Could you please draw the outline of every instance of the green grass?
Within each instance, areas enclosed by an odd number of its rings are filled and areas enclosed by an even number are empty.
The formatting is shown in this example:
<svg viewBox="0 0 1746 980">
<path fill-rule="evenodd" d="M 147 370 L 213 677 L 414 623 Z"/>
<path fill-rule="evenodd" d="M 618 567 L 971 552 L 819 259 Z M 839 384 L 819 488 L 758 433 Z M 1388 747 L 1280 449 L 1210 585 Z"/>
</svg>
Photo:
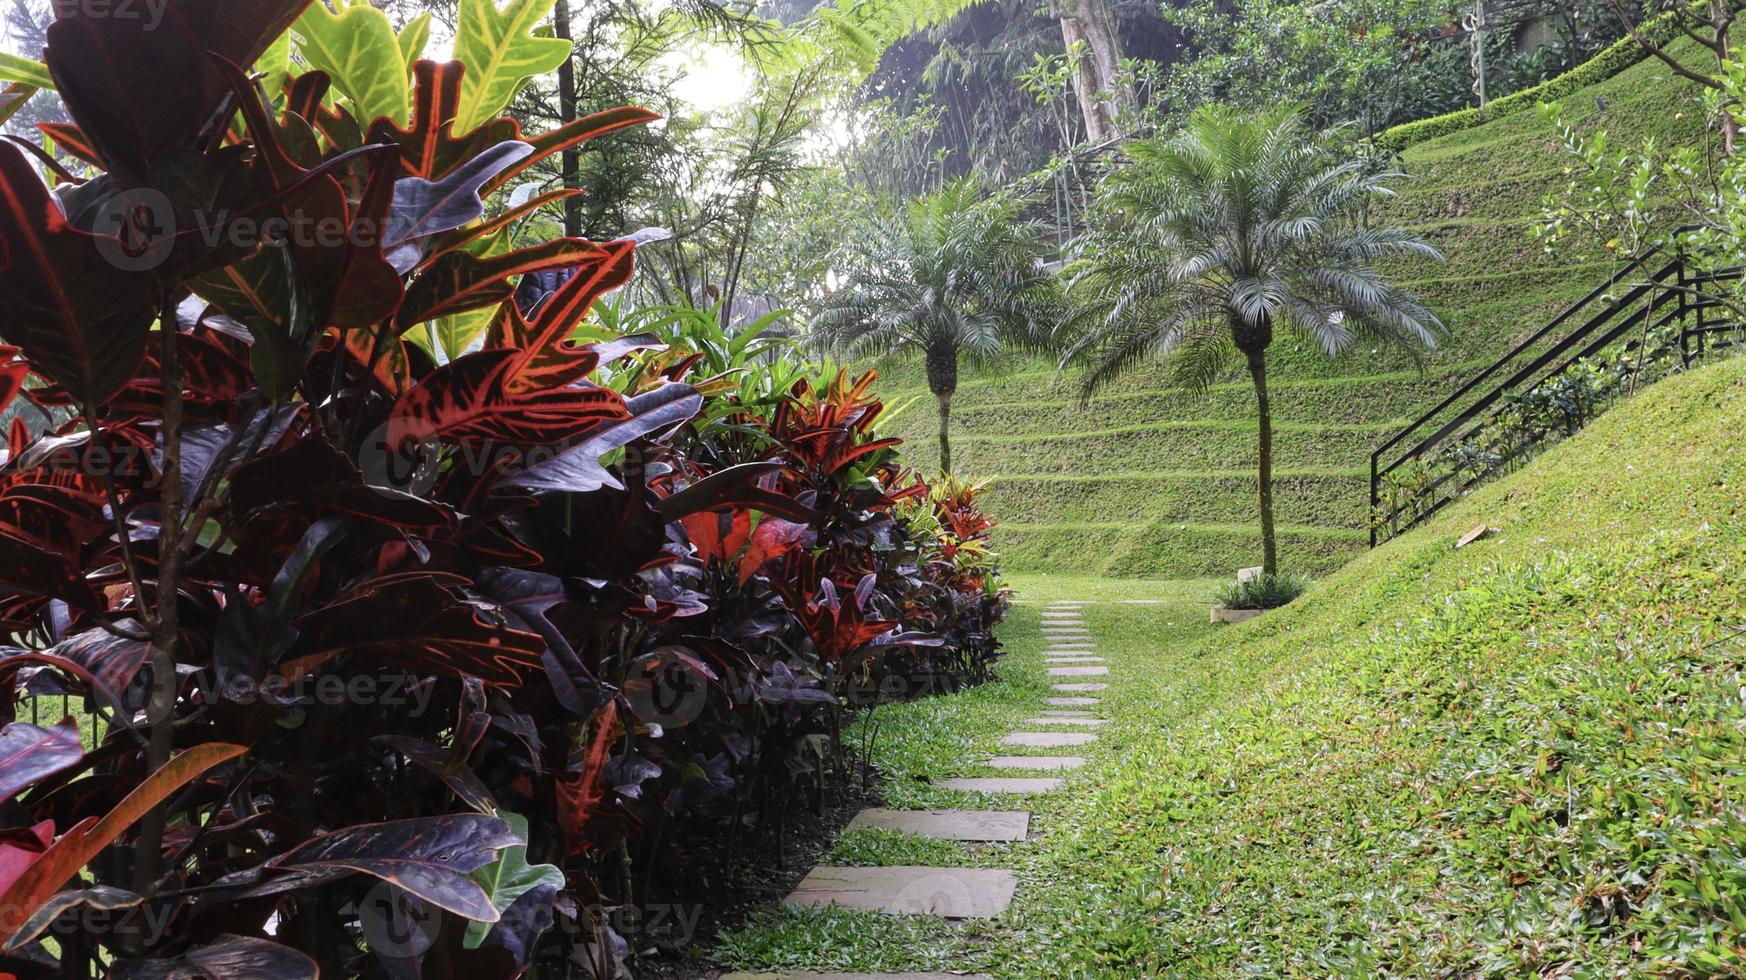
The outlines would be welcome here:
<svg viewBox="0 0 1746 980">
<path fill-rule="evenodd" d="M 1536 111 L 1529 110 L 1410 147 L 1398 197 L 1379 202 L 1373 220 L 1414 227 L 1446 251 L 1447 263 L 1403 262 L 1387 270 L 1412 287 L 1448 323 L 1450 335 L 1421 371 L 1406 353 L 1362 347 L 1336 363 L 1296 337 L 1281 337 L 1272 348 L 1277 467 L 1293 474 L 1347 474 L 1282 484 L 1280 521 L 1293 527 L 1286 551 L 1296 570 L 1325 574 L 1356 553 L 1350 542 L 1307 533 L 1311 528 L 1349 536 L 1364 526 L 1368 504 L 1368 457 L 1373 447 L 1597 285 L 1614 267 L 1582 253 L 1548 255 L 1530 235 L 1544 199 L 1568 180 L 1553 132 Z M 1076 374 L 1018 357 L 991 376 L 967 370 L 953 413 L 959 475 L 994 479 L 989 508 L 1008 525 L 996 533 L 1008 569 L 1034 573 L 1085 572 L 1169 579 L 1223 574 L 1260 561 L 1251 471 L 1255 458 L 1254 397 L 1246 377 L 1232 377 L 1200 397 L 1161 388 L 1155 371 L 1136 370 L 1089 404 L 1078 400 Z M 1607 128 L 1616 146 L 1654 137 L 1665 145 L 1698 139 L 1703 113 L 1693 102 L 1695 90 L 1650 58 L 1564 100 L 1571 120 L 1581 129 Z M 885 365 L 882 389 L 893 403 L 921 396 L 895 425 L 916 465 L 934 466 L 936 413 L 916 362 Z"/>
<path fill-rule="evenodd" d="M 1740 975 L 1746 972 L 1746 695 L 1746 561 L 1746 457 L 1735 432 L 1746 409 L 1746 361 L 1733 360 L 1651 387 L 1517 473 L 1483 488 L 1417 530 L 1332 572 L 1292 605 L 1235 628 L 1206 624 L 1211 583 L 1016 576 L 1023 601 L 1003 633 L 1013 651 L 999 682 L 953 697 L 879 709 L 874 757 L 900 806 L 1013 805 L 941 792 L 932 783 L 965 773 L 1045 697 L 1037 623 L 1042 601 L 1077 598 L 1112 673 L 1099 710 L 1109 721 L 1059 792 L 1027 799 L 1036 836 L 998 855 L 1022 880 L 1014 907 L 1000 919 L 974 924 L 821 911 L 765 913 L 713 952 L 731 967 L 981 970 L 1003 977 L 1270 976 L 1547 976 Z M 913 845 L 848 840 L 839 855 L 909 861 Z M 1460 551 L 1456 538 L 1481 522 L 1497 530 Z M 981 862 L 975 850 L 956 849 L 951 861 Z"/>
</svg>

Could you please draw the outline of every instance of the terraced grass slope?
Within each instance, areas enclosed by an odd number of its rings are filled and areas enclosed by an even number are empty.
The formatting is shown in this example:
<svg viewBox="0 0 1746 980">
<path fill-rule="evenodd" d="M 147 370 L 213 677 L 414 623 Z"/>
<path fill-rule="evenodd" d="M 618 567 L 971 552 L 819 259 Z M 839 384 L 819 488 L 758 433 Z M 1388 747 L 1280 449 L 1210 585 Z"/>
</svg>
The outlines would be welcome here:
<svg viewBox="0 0 1746 980">
<path fill-rule="evenodd" d="M 1284 561 L 1300 571 L 1324 572 L 1343 563 L 1366 545 L 1368 455 L 1376 444 L 1602 281 L 1613 267 L 1571 255 L 1548 255 L 1529 235 L 1544 196 L 1563 187 L 1565 162 L 1549 126 L 1532 110 L 1414 147 L 1404 155 L 1410 178 L 1376 218 L 1415 229 L 1444 249 L 1448 263 L 1403 265 L 1395 271 L 1447 321 L 1451 335 L 1420 372 L 1407 354 L 1363 348 L 1334 363 L 1287 337 L 1273 347 L 1278 515 Z M 1011 571 L 1173 577 L 1222 575 L 1260 560 L 1254 487 L 1253 395 L 1244 375 L 1200 398 L 1165 390 L 1143 372 L 1131 376 L 1088 405 L 1076 402 L 1076 378 L 1044 363 L 1019 361 L 992 378 L 967 372 L 953 415 L 959 475 L 993 480 L 991 508 L 1004 521 L 999 540 Z M 1572 119 L 1585 129 L 1606 128 L 1615 141 L 1690 141 L 1701 135 L 1693 89 L 1650 59 L 1566 101 Z M 933 465 L 936 415 L 917 363 L 885 366 L 887 393 L 919 397 L 897 426 L 919 463 Z"/>
</svg>

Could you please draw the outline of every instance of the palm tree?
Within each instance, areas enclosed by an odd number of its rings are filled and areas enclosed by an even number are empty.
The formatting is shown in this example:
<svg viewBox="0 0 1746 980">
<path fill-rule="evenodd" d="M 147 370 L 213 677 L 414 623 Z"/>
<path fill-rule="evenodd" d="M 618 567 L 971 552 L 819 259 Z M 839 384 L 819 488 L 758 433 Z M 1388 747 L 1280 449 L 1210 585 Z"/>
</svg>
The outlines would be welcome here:
<svg viewBox="0 0 1746 980">
<path fill-rule="evenodd" d="M 1172 139 L 1137 142 L 1128 147 L 1130 162 L 1111 176 L 1099 195 L 1103 218 L 1084 242 L 1086 258 L 1069 287 L 1075 306 L 1068 329 L 1074 337 L 1065 358 L 1090 364 L 1082 393 L 1086 397 L 1129 367 L 1152 358 L 1165 358 L 1181 387 L 1200 391 L 1220 378 L 1239 355 L 1253 381 L 1259 417 L 1259 492 L 1265 573 L 1278 574 L 1272 491 L 1272 426 L 1266 354 L 1279 329 L 1291 330 L 1335 357 L 1362 336 L 1413 350 L 1434 347 L 1444 327 L 1437 317 L 1406 293 L 1386 282 L 1375 266 L 1383 258 L 1405 254 L 1442 259 L 1433 246 L 1403 230 L 1366 228 L 1363 210 L 1400 173 L 1376 167 L 1339 149 L 1338 134 L 1315 133 L 1297 109 L 1283 108 L 1248 116 L 1220 106 L 1197 111 L 1183 132 Z"/>
<path fill-rule="evenodd" d="M 927 380 L 939 406 L 939 442 L 942 473 L 952 472 L 949 431 L 952 399 L 957 389 L 961 356 L 987 362 L 1011 346 L 1040 348 L 1051 334 L 1059 309 L 1055 276 L 1044 266 L 1045 249 L 1036 224 L 1021 221 L 1021 203 L 1003 195 L 983 200 L 974 184 L 958 180 L 929 197 L 913 202 L 896 219 L 870 220 L 852 234 L 846 253 L 852 262 L 843 287 L 831 295 L 811 323 L 812 340 L 824 350 L 849 358 L 882 357 L 919 352 L 925 359 Z"/>
</svg>

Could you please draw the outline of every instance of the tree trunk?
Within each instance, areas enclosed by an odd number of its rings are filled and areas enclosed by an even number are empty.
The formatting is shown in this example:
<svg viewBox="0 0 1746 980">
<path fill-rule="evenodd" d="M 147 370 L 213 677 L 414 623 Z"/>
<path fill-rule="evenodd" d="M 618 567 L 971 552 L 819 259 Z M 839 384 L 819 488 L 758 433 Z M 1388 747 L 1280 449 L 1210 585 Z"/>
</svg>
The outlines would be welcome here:
<svg viewBox="0 0 1746 980">
<path fill-rule="evenodd" d="M 1118 117 L 1133 106 L 1135 98 L 1132 88 L 1120 76 L 1123 55 L 1116 17 L 1110 0 L 1065 0 L 1060 15 L 1064 43 L 1070 55 L 1077 48 L 1083 47 L 1074 63 L 1074 86 L 1086 124 L 1087 140 L 1095 145 L 1119 136 Z"/>
<path fill-rule="evenodd" d="M 935 343 L 927 348 L 926 367 L 929 385 L 937 400 L 939 413 L 940 466 L 942 474 L 951 475 L 952 462 L 949 436 L 951 401 L 956 389 L 958 377 L 958 364 L 957 347 L 948 343 Z"/>
<path fill-rule="evenodd" d="M 942 474 L 950 476 L 952 468 L 950 440 L 949 435 L 952 394 L 947 393 L 936 395 L 938 405 L 939 427 L 938 436 Z"/>
<path fill-rule="evenodd" d="M 1272 485 L 1272 429 L 1269 394 L 1266 375 L 1265 348 L 1246 352 L 1247 362 L 1256 393 L 1259 423 L 1258 454 L 1258 480 L 1263 546 L 1263 567 L 1266 575 L 1273 576 L 1278 574 L 1278 563 Z"/>
<path fill-rule="evenodd" d="M 578 118 L 577 96 L 574 63 L 574 48 L 570 55 L 558 68 L 559 126 L 566 125 Z M 580 149 L 573 147 L 563 151 L 561 169 L 562 181 L 565 189 L 575 189 L 580 187 Z M 566 237 L 577 238 L 582 236 L 583 215 L 580 197 L 570 197 L 564 203 Z M 570 0 L 558 0 L 554 8 L 553 19 L 554 37 L 573 42 L 571 23 Z"/>
</svg>

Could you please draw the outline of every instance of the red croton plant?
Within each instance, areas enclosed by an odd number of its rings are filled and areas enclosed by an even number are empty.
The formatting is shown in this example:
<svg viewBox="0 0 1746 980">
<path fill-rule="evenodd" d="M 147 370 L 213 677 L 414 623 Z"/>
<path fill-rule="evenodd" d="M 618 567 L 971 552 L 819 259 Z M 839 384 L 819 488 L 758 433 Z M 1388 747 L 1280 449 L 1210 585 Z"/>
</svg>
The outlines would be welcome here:
<svg viewBox="0 0 1746 980">
<path fill-rule="evenodd" d="M 0 681 L 12 718 L 72 694 L 87 718 L 43 726 L 15 720 L 0 732 L 0 972 L 22 977 L 478 977 L 614 975 L 624 950 L 600 909 L 635 902 L 685 825 L 742 823 L 797 784 L 823 789 L 845 696 L 867 681 L 985 673 L 1003 600 L 980 575 L 947 571 L 898 514 L 929 495 L 873 429 L 882 409 L 863 378 L 802 383 L 770 405 L 738 403 L 719 378 L 692 379 L 699 358 L 638 336 L 590 346 L 571 341 L 596 299 L 632 276 L 635 244 L 562 239 L 487 256 L 469 247 L 571 191 L 495 206 L 491 198 L 537 161 L 652 116 L 618 108 L 533 137 L 507 118 L 455 133 L 464 66 L 418 62 L 411 124 L 352 118 L 318 71 L 287 79 L 277 100 L 246 70 L 311 0 L 169 0 L 161 21 L 65 18 L 52 27 L 45 59 L 74 123 L 50 132 L 76 168 L 24 143 L 0 144 L 0 406 L 17 408 L 0 469 Z M 441 364 L 407 336 L 442 316 L 494 310 L 474 350 Z M 706 407 L 762 438 L 713 442 L 694 421 Z"/>
</svg>

